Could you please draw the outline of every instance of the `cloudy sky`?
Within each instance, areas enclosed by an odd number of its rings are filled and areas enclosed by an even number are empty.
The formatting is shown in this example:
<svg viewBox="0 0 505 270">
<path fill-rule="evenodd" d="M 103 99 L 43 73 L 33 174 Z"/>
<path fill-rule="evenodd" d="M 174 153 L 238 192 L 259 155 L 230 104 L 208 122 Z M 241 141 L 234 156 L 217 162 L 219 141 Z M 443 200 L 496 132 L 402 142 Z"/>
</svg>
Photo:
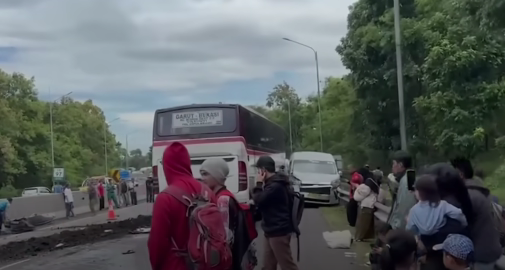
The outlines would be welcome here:
<svg viewBox="0 0 505 270">
<path fill-rule="evenodd" d="M 310 45 L 319 52 L 321 77 L 342 75 L 346 73 L 334 49 L 345 32 L 348 8 L 355 0 L 111 0 L 0 0 L 0 68 L 9 72 L 16 71 L 35 77 L 40 96 L 44 100 L 54 99 L 71 91 L 73 99 L 84 100 L 90 99 L 104 110 L 109 120 L 120 117 L 110 128 L 124 144 L 126 134 L 130 133 L 129 149 L 140 148 L 145 151 L 151 143 L 153 113 L 156 109 L 193 103 L 216 102 L 261 105 L 274 85 L 285 80 L 303 96 L 316 92 L 314 55 L 310 50 L 281 39 L 285 37 Z"/>
</svg>

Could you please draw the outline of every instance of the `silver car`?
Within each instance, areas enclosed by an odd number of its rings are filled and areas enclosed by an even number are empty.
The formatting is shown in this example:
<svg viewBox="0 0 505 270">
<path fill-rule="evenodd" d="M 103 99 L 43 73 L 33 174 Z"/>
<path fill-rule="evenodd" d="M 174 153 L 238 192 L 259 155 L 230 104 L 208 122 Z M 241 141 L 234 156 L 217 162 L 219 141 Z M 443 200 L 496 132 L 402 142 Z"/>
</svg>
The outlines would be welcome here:
<svg viewBox="0 0 505 270">
<path fill-rule="evenodd" d="M 332 155 L 326 153 L 314 152 L 296 152 L 291 155 L 289 173 L 291 181 L 295 186 L 299 186 L 300 191 L 305 197 L 305 201 L 309 203 L 329 205 L 334 205 L 339 203 L 339 198 L 337 195 L 337 189 L 340 184 L 340 175 Z"/>
</svg>

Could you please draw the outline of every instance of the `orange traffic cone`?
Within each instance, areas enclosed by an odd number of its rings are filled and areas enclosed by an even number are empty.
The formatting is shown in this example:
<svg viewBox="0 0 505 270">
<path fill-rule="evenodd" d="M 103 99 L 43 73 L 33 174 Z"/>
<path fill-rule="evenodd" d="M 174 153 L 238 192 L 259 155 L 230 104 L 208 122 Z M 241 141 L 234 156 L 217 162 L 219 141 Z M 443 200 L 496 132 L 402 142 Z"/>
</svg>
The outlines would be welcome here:
<svg viewBox="0 0 505 270">
<path fill-rule="evenodd" d="M 109 200 L 108 218 L 109 221 L 116 220 L 116 215 L 114 209 L 112 200 Z"/>
</svg>

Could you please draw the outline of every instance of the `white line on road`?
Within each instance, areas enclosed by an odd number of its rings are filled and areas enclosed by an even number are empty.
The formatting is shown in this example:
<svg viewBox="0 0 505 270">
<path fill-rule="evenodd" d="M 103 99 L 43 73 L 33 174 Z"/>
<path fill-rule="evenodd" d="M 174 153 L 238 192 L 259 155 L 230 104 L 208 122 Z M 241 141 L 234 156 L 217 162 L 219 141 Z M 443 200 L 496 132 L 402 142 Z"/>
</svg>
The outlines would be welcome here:
<svg viewBox="0 0 505 270">
<path fill-rule="evenodd" d="M 16 265 L 29 261 L 31 259 L 28 259 L 20 261 L 1 267 L 0 266 L 0 270 L 3 270 Z"/>
</svg>

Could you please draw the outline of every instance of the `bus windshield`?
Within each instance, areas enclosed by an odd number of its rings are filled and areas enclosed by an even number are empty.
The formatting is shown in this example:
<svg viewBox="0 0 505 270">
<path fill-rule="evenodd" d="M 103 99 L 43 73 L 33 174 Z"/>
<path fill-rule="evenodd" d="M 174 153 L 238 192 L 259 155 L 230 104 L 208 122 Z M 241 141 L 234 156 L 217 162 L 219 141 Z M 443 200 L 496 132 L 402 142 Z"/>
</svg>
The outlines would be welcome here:
<svg viewBox="0 0 505 270">
<path fill-rule="evenodd" d="M 218 133 L 233 132 L 237 127 L 237 114 L 236 109 L 232 108 L 189 108 L 183 109 L 158 113 L 156 117 L 157 131 L 158 136 L 191 135 L 195 134 Z"/>
<path fill-rule="evenodd" d="M 337 169 L 334 162 L 328 161 L 306 160 L 295 160 L 293 163 L 293 170 L 296 172 L 302 173 L 325 174 L 337 174 Z"/>
</svg>

